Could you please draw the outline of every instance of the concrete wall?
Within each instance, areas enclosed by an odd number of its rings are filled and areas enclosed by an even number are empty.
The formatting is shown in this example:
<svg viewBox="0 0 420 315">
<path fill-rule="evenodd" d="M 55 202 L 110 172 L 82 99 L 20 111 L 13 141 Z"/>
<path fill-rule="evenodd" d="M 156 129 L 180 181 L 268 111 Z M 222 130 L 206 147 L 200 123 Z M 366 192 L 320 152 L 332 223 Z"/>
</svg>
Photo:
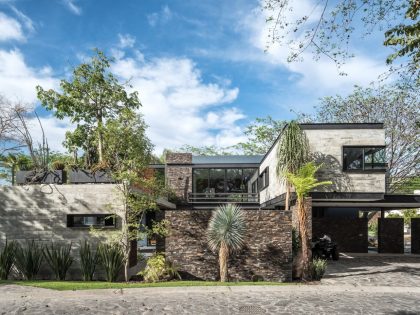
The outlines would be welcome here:
<svg viewBox="0 0 420 315">
<path fill-rule="evenodd" d="M 355 173 L 343 172 L 343 146 L 376 145 L 380 146 L 385 145 L 385 131 L 382 129 L 321 129 L 319 130 L 305 130 L 309 142 L 310 150 L 316 162 L 325 164 L 323 169 L 319 171 L 319 180 L 333 180 L 333 185 L 323 187 L 318 189 L 322 191 L 351 192 L 385 192 L 385 172 L 378 173 L 366 172 Z M 260 202 L 262 203 L 279 196 L 285 192 L 285 187 L 276 174 L 277 161 L 276 157 L 278 149 L 278 141 L 265 158 L 259 169 L 260 173 L 268 166 L 270 179 L 269 186 L 260 192 Z"/>
<path fill-rule="evenodd" d="M 17 240 L 22 242 L 33 239 L 48 244 L 52 241 L 56 242 L 73 243 L 73 253 L 76 257 L 78 253 L 79 240 L 92 239 L 88 228 L 67 228 L 67 214 L 101 214 L 114 213 L 121 209 L 121 202 L 118 197 L 116 185 L 112 184 L 82 184 L 80 185 L 41 185 L 19 186 L 0 186 L 0 242 L 2 247 L 6 238 L 10 240 Z M 78 262 L 74 262 L 69 277 L 81 277 L 80 272 L 76 271 L 78 267 Z M 117 219 L 117 224 L 121 221 Z"/>
</svg>

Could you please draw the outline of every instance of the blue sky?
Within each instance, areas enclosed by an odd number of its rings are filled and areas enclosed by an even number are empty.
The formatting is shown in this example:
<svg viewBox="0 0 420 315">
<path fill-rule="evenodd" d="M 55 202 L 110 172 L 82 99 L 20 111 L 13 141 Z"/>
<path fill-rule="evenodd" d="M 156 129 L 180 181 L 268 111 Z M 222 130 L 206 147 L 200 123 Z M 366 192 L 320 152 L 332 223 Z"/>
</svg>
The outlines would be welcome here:
<svg viewBox="0 0 420 315">
<path fill-rule="evenodd" d="M 355 84 L 366 85 L 386 69 L 384 62 L 387 52 L 381 44 L 383 39 L 381 34 L 359 39 L 352 44 L 358 55 L 345 66 L 346 76 L 340 76 L 334 64 L 324 59 L 315 62 L 308 53 L 303 62 L 290 64 L 286 62 L 288 51 L 284 48 L 274 46 L 264 53 L 267 31 L 264 14 L 261 10 L 259 1 L 232 0 L 228 1 L 202 0 L 161 1 L 157 0 L 120 1 L 102 0 L 36 0 L 0 0 L 0 92 L 13 100 L 36 105 L 35 85 L 57 88 L 60 79 L 68 76 L 72 67 L 89 57 L 92 48 L 97 47 L 117 59 L 112 70 L 123 80 L 129 80 L 138 92 L 143 105 L 142 112 L 149 127 L 148 133 L 158 152 L 165 148 L 175 148 L 184 144 L 227 146 L 243 140 L 243 128 L 250 120 L 268 115 L 278 119 L 293 119 L 293 111 L 311 112 L 319 97 L 348 93 Z M 67 120 L 59 121 L 38 108 L 51 146 L 58 151 L 66 130 L 73 128 Z M 295 5 L 298 13 L 313 8 L 314 0 L 298 0 Z"/>
</svg>

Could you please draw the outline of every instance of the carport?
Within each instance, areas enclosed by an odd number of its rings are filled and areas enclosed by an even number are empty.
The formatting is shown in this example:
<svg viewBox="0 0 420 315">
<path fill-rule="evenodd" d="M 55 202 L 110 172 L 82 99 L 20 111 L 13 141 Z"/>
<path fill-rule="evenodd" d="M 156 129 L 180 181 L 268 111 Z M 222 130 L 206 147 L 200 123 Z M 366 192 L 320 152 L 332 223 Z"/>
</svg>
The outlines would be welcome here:
<svg viewBox="0 0 420 315">
<path fill-rule="evenodd" d="M 370 211 L 377 211 L 381 213 L 378 223 L 378 253 L 404 254 L 404 222 L 402 218 L 385 218 L 385 211 L 420 208 L 420 195 L 405 195 L 374 193 L 348 193 L 326 192 L 314 192 L 311 194 L 312 200 L 312 237 L 320 237 L 326 234 L 331 236 L 334 241 L 338 244 L 340 252 L 355 253 L 368 253 L 368 220 L 367 213 Z M 420 254 L 420 219 L 412 219 L 411 226 L 411 253 L 416 254 Z M 360 216 L 361 211 L 364 215 Z"/>
</svg>

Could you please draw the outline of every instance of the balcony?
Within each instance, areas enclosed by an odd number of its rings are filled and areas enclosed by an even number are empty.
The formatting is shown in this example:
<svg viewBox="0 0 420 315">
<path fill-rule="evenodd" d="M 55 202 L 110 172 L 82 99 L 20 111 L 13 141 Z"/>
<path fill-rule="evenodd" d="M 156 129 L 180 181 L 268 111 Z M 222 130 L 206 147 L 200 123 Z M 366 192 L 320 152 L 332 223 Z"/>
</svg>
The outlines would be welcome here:
<svg viewBox="0 0 420 315">
<path fill-rule="evenodd" d="M 234 203 L 246 205 L 252 205 L 259 204 L 259 193 L 219 193 L 207 192 L 205 193 L 189 193 L 188 198 L 188 202 L 191 204 L 213 204 Z"/>
</svg>

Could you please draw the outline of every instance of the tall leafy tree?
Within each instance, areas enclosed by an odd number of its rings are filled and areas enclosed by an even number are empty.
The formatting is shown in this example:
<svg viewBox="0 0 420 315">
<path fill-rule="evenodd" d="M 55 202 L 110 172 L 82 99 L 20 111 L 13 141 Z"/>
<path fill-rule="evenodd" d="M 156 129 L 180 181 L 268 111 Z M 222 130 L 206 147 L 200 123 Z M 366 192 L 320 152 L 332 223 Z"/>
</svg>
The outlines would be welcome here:
<svg viewBox="0 0 420 315">
<path fill-rule="evenodd" d="M 56 117 L 62 119 L 65 117 L 69 117 L 73 123 L 95 127 L 95 132 L 97 139 L 97 144 L 98 158 L 101 163 L 104 159 L 104 124 L 107 119 L 115 118 L 124 108 L 137 109 L 141 105 L 138 96 L 138 92 L 127 93 L 126 88 L 130 85 L 124 84 L 120 84 L 118 80 L 109 70 L 113 61 L 113 59 L 106 56 L 102 51 L 95 49 L 95 54 L 89 62 L 83 63 L 76 67 L 70 80 L 61 80 L 60 85 L 62 92 L 51 90 L 44 90 L 41 86 L 37 86 L 37 91 L 38 97 L 43 105 L 49 110 L 53 110 Z"/>
<path fill-rule="evenodd" d="M 294 188 L 297 198 L 297 210 L 299 226 L 299 235 L 301 247 L 300 248 L 302 252 L 302 278 L 306 280 L 310 278 L 310 267 L 311 253 L 310 242 L 311 234 L 309 236 L 307 222 L 308 210 L 305 206 L 305 199 L 311 190 L 319 186 L 333 184 L 329 181 L 325 181 L 319 182 L 315 175 L 321 166 L 322 165 L 317 166 L 312 162 L 308 162 L 300 167 L 294 172 L 287 172 L 285 175 L 288 181 Z"/>
<path fill-rule="evenodd" d="M 286 189 L 285 209 L 289 211 L 290 203 L 290 199 L 291 187 L 289 179 L 285 174 L 294 174 L 309 160 L 309 144 L 306 135 L 299 125 L 296 121 L 291 121 L 284 129 L 279 140 L 277 152 L 277 172 L 281 180 L 285 183 Z"/>
</svg>

